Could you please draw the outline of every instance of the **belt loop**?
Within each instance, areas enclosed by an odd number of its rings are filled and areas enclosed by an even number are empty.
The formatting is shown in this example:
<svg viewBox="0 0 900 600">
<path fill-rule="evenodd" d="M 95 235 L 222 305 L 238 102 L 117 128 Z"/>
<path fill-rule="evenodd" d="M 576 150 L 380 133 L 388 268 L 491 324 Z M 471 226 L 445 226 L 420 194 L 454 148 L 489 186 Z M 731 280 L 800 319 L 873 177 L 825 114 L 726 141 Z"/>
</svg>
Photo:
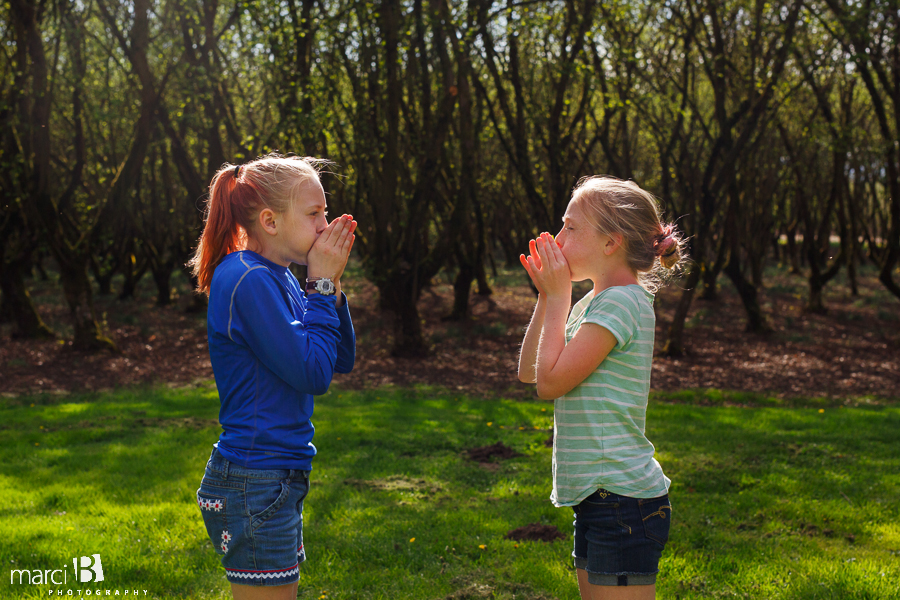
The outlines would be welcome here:
<svg viewBox="0 0 900 600">
<path fill-rule="evenodd" d="M 226 458 L 222 457 L 223 461 L 223 480 L 227 481 L 228 477 L 229 466 L 229 462 Z"/>
</svg>

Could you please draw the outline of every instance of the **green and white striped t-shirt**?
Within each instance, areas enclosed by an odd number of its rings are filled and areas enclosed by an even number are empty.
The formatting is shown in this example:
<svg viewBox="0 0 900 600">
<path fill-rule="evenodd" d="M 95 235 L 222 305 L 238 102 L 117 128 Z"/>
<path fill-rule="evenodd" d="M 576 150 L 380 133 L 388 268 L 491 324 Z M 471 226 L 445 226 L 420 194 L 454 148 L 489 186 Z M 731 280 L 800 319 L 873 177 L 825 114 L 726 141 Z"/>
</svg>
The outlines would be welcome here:
<svg viewBox="0 0 900 600">
<path fill-rule="evenodd" d="M 655 448 L 645 436 L 645 421 L 650 385 L 655 327 L 653 296 L 637 284 L 607 288 L 591 299 L 591 291 L 573 307 L 566 326 L 567 344 L 583 323 L 593 323 L 609 329 L 618 343 L 596 370 L 570 392 L 555 400 L 553 451 L 553 486 L 551 501 L 557 506 L 575 506 L 599 488 L 621 495 L 640 498 L 653 498 L 667 494 L 670 482 L 654 457 Z"/>
</svg>

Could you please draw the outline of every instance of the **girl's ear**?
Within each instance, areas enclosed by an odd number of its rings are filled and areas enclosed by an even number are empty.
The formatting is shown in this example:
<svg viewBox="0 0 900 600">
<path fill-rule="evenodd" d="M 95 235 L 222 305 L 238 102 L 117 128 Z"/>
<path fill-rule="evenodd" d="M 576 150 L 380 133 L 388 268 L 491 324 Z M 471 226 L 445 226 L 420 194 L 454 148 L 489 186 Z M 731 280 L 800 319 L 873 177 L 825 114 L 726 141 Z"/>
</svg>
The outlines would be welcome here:
<svg viewBox="0 0 900 600">
<path fill-rule="evenodd" d="M 620 233 L 613 233 L 609 234 L 609 238 L 606 243 L 604 247 L 604 254 L 608 256 L 611 255 L 619 248 L 623 245 L 624 239 L 623 235 Z"/>
<path fill-rule="evenodd" d="M 257 221 L 260 227 L 261 231 L 273 236 L 277 234 L 277 221 L 275 212 L 269 208 L 263 208 L 260 212 L 257 218 Z"/>
</svg>

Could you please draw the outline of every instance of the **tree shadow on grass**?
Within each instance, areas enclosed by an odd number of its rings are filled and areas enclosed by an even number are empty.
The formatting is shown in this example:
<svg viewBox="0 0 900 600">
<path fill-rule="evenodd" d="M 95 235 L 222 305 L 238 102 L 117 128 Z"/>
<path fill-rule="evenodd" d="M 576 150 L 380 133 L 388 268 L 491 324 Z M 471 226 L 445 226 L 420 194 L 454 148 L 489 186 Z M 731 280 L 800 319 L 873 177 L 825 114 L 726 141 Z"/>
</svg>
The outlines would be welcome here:
<svg viewBox="0 0 900 600">
<path fill-rule="evenodd" d="M 660 450 L 660 460 L 672 480 L 673 526 L 662 569 L 665 576 L 667 564 L 695 563 L 711 586 L 708 594 L 699 593 L 697 597 L 712 597 L 714 590 L 728 589 L 758 597 L 801 598 L 882 598 L 883 580 L 869 578 L 867 562 L 890 574 L 887 542 L 876 526 L 884 525 L 880 515 L 900 511 L 900 459 L 895 452 L 900 415 L 897 409 L 839 409 L 826 413 L 813 409 L 686 408 L 675 406 L 653 406 L 649 436 Z M 675 595 L 697 582 L 662 579 L 661 592 Z M 847 584 L 848 577 L 860 585 Z"/>
<path fill-rule="evenodd" d="M 189 472 L 198 484 L 211 446 L 218 436 L 218 424 L 207 394 L 167 390 L 144 390 L 134 394 L 88 395 L 70 398 L 66 403 L 6 408 L 8 442 L 0 452 L 3 466 L 0 472 L 17 493 L 36 497 L 29 514 L 50 514 L 114 500 L 115 505 L 145 504 L 149 501 L 185 499 L 184 480 Z M 0 516 L 14 515 L 23 509 L 7 505 L 0 508 Z"/>
</svg>

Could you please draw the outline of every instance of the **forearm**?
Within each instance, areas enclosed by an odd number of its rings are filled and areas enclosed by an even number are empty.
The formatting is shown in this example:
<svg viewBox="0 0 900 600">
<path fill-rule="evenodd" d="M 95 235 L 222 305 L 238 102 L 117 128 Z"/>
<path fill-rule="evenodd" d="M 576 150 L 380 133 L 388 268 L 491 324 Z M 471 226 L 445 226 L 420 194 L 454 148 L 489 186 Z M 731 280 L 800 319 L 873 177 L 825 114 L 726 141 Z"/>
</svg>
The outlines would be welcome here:
<svg viewBox="0 0 900 600">
<path fill-rule="evenodd" d="M 535 368 L 539 343 L 546 311 L 546 299 L 544 295 L 540 294 L 537 301 L 533 315 L 525 334 L 520 353 L 518 367 L 518 376 L 520 381 L 527 383 L 534 383 L 536 380 L 536 373 Z"/>
<path fill-rule="evenodd" d="M 566 321 L 568 314 L 570 297 L 560 295 L 548 298 L 542 333 L 538 347 L 535 373 L 539 397 L 543 398 L 547 396 L 546 391 L 549 378 L 561 355 L 566 345 L 565 334 Z"/>
</svg>

